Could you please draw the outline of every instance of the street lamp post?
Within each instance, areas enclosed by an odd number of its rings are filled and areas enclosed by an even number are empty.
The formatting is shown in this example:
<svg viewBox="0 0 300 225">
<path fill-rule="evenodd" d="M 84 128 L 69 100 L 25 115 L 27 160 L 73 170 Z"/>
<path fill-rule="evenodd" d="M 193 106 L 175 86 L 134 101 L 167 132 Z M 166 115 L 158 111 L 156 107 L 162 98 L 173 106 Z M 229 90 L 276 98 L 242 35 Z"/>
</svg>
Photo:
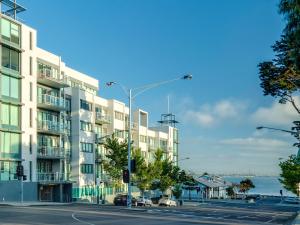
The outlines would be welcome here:
<svg viewBox="0 0 300 225">
<path fill-rule="evenodd" d="M 300 133 L 299 126 L 299 121 L 294 121 L 294 124 L 297 126 L 292 128 L 293 129 L 295 128 L 297 131 L 286 130 L 284 129 L 268 127 L 264 126 L 260 126 L 256 128 L 257 130 L 266 129 L 272 130 L 279 131 L 287 133 L 289 133 L 295 137 L 300 141 L 300 136 L 299 138 Z M 297 143 L 293 145 L 296 145 L 298 147 L 298 151 L 297 156 L 300 157 L 300 143 Z"/>
<path fill-rule="evenodd" d="M 129 118 L 128 139 L 128 167 L 129 179 L 128 184 L 127 208 L 131 208 L 131 178 L 130 180 L 131 174 L 131 134 L 132 114 L 132 100 L 139 95 L 146 91 L 156 87 L 176 81 L 181 80 L 191 80 L 193 75 L 187 74 L 183 76 L 178 78 L 150 84 L 135 88 L 127 88 L 123 85 L 120 83 L 112 81 L 106 83 L 107 86 L 111 86 L 115 84 L 119 85 L 128 97 L 129 113 Z M 132 91 L 138 91 L 134 94 L 131 94 L 134 92 Z"/>
</svg>

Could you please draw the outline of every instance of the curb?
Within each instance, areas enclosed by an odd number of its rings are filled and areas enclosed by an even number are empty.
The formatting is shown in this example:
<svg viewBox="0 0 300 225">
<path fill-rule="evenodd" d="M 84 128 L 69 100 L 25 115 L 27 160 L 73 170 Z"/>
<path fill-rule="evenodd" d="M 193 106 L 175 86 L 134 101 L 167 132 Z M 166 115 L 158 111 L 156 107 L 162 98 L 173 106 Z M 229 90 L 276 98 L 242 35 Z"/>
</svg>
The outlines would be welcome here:
<svg viewBox="0 0 300 225">
<path fill-rule="evenodd" d="M 2 206 L 6 206 L 21 207 L 39 206 L 57 206 L 66 205 L 70 205 L 73 203 L 0 203 L 0 207 Z"/>
<path fill-rule="evenodd" d="M 297 214 L 298 214 L 295 218 L 291 223 L 291 225 L 300 225 L 300 211 L 298 211 Z"/>
</svg>

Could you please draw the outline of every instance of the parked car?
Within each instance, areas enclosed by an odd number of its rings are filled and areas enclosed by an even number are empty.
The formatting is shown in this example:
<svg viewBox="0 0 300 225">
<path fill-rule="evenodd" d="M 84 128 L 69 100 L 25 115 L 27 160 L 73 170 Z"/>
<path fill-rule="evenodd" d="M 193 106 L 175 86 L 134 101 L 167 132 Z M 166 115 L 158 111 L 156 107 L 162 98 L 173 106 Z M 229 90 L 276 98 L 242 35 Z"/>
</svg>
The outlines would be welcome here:
<svg viewBox="0 0 300 225">
<path fill-rule="evenodd" d="M 176 201 L 173 200 L 169 198 L 164 197 L 160 199 L 158 203 L 160 207 L 161 206 L 170 206 L 168 207 L 175 206 L 173 207 L 177 206 L 177 205 Z"/>
<path fill-rule="evenodd" d="M 127 206 L 127 195 L 125 194 L 119 194 L 115 196 L 114 201 L 113 200 L 114 205 L 119 206 Z M 137 206 L 137 199 L 133 197 L 131 197 L 131 200 L 132 206 Z"/>
<path fill-rule="evenodd" d="M 153 204 L 152 200 L 146 197 L 143 197 L 141 196 L 137 198 L 137 206 L 152 206 Z"/>
</svg>

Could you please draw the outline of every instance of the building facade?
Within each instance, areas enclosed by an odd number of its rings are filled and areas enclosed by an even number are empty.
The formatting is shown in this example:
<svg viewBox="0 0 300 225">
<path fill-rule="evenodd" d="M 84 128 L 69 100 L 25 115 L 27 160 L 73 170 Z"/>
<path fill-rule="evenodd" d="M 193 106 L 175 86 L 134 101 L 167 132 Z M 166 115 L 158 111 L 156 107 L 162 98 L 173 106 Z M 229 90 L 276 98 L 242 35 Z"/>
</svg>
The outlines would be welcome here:
<svg viewBox="0 0 300 225">
<path fill-rule="evenodd" d="M 92 77 L 74 70 L 66 65 L 60 57 L 42 49 L 37 46 L 37 31 L 12 17 L 1 13 L 0 18 L 1 48 L 0 105 L 0 201 L 16 201 L 21 198 L 18 194 L 21 186 L 16 174 L 17 165 L 23 165 L 25 174 L 27 178 L 24 182 L 24 200 L 31 200 L 66 202 L 72 201 L 74 197 L 80 199 L 82 195 L 73 195 L 76 190 L 82 190 L 86 187 L 94 187 L 99 180 L 105 182 L 109 179 L 102 167 L 102 162 L 105 157 L 105 151 L 103 144 L 104 138 L 113 134 L 121 141 L 126 139 L 128 135 L 129 119 L 129 111 L 125 103 L 112 99 L 105 99 L 98 96 L 99 88 L 98 80 Z M 164 151 L 164 155 L 177 163 L 178 155 L 178 131 L 174 126 L 166 125 L 155 127 L 148 127 L 148 113 L 138 108 L 133 114 L 132 135 L 135 148 L 140 148 L 145 159 L 151 161 L 155 150 L 159 147 Z"/>
</svg>

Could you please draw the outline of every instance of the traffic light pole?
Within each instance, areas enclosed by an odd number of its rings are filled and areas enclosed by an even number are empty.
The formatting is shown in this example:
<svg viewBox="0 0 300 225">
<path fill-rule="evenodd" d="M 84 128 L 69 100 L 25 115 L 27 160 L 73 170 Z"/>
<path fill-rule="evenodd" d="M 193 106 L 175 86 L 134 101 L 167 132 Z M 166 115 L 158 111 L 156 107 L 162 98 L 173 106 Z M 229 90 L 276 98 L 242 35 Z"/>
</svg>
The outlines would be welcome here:
<svg viewBox="0 0 300 225">
<path fill-rule="evenodd" d="M 21 204 L 23 204 L 23 177 L 22 175 L 20 179 L 21 185 Z"/>
<path fill-rule="evenodd" d="M 128 172 L 128 177 L 129 175 L 128 184 L 128 189 L 127 206 L 129 208 L 131 208 L 131 134 L 132 116 L 132 105 L 131 107 L 132 101 L 132 89 L 129 89 L 129 121 L 128 138 Z"/>
</svg>

